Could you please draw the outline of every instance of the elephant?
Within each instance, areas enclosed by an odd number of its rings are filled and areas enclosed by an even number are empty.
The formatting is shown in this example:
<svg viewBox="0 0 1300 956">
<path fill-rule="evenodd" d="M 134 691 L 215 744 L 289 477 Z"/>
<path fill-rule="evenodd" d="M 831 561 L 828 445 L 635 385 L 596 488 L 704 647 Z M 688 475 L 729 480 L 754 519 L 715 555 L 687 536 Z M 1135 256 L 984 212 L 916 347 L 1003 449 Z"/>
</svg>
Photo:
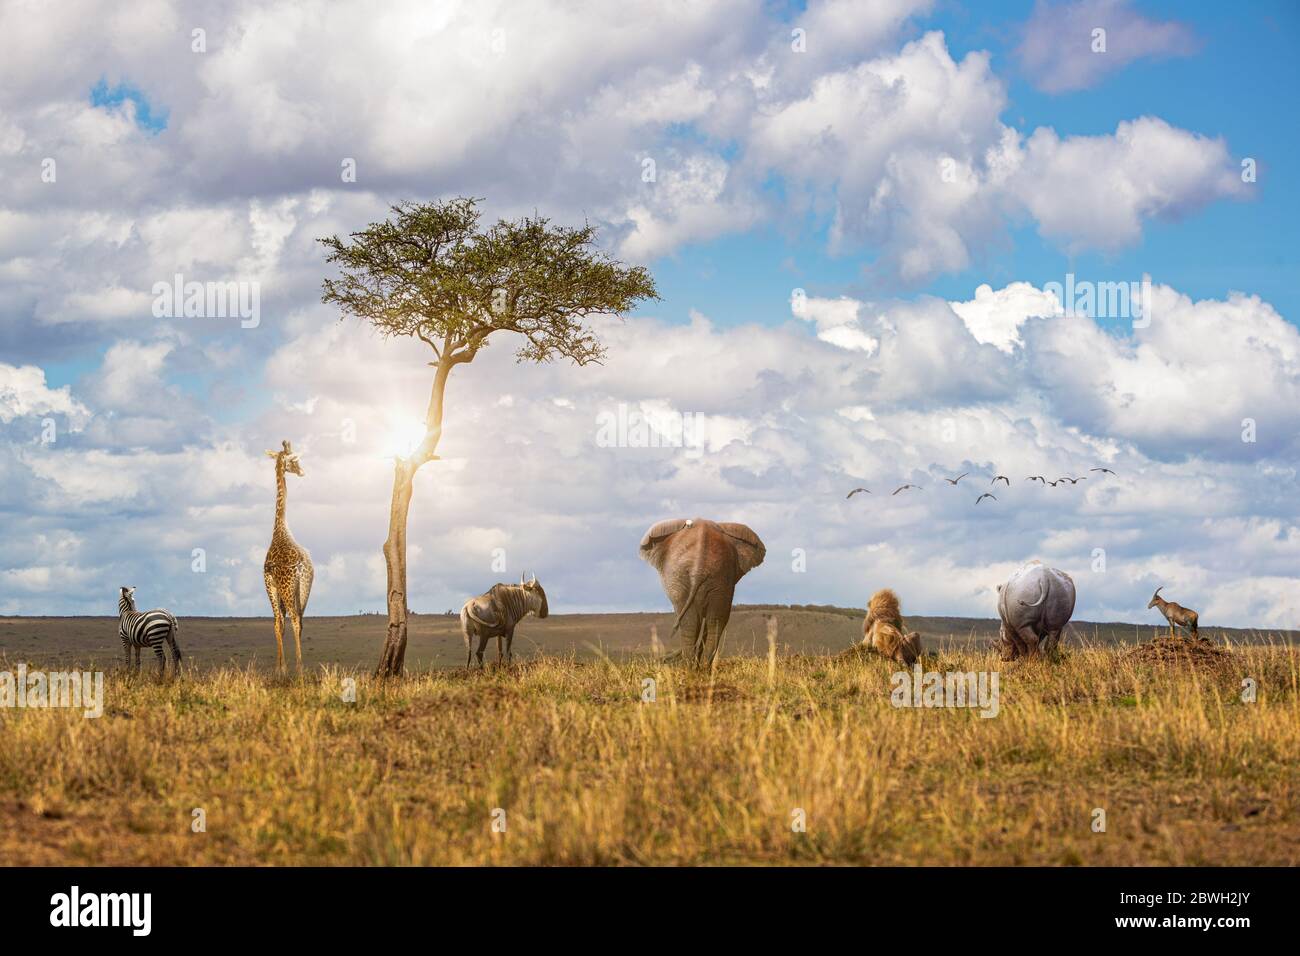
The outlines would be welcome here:
<svg viewBox="0 0 1300 956">
<path fill-rule="evenodd" d="M 1062 632 L 1073 612 L 1076 598 L 1074 583 L 1068 574 L 1035 560 L 1027 563 L 1012 573 L 1005 584 L 998 586 L 998 612 L 1001 623 L 998 644 L 1001 660 L 1008 661 L 1024 656 L 1035 656 L 1040 650 L 1048 654 L 1058 646 Z"/>
<path fill-rule="evenodd" d="M 681 632 L 682 658 L 697 667 L 710 666 L 718 653 L 731 611 L 735 586 L 738 580 L 764 560 L 766 548 L 754 531 L 742 524 L 696 518 L 662 520 L 646 532 L 639 545 L 639 556 L 656 569 L 676 613 L 673 632 Z"/>
</svg>

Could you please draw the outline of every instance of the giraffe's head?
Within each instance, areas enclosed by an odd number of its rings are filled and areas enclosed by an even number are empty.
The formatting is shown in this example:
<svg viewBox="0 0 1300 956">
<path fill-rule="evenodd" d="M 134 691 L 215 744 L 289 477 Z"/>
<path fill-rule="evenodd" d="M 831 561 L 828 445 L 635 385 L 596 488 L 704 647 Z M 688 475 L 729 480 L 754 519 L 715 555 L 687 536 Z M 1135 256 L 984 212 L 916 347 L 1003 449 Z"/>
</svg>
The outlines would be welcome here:
<svg viewBox="0 0 1300 956">
<path fill-rule="evenodd" d="M 267 456 L 276 460 L 278 469 L 282 467 L 285 472 L 300 476 L 304 474 L 301 468 L 299 455 L 292 450 L 289 440 L 284 440 L 280 451 L 266 450 Z"/>
</svg>

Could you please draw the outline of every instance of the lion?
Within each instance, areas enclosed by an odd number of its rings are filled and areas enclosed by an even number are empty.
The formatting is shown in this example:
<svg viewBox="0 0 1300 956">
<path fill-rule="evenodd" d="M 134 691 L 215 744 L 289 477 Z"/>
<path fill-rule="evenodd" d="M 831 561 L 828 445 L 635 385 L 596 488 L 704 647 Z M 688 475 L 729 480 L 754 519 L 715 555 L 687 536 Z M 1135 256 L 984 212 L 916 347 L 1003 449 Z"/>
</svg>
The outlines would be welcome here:
<svg viewBox="0 0 1300 956">
<path fill-rule="evenodd" d="M 873 594 L 868 604 L 868 611 L 863 623 L 863 644 L 885 657 L 908 666 L 912 665 L 921 654 L 920 636 L 918 632 L 907 632 L 901 616 L 899 599 L 893 591 L 886 588 Z"/>
</svg>

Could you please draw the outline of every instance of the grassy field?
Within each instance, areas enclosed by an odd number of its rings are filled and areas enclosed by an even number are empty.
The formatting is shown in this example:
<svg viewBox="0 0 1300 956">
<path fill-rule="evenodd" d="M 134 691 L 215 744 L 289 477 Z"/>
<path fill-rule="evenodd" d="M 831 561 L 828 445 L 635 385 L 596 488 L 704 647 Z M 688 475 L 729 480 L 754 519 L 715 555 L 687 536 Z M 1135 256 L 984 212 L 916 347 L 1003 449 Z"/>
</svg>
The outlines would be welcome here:
<svg viewBox="0 0 1300 956">
<path fill-rule="evenodd" d="M 383 685 L 368 677 L 376 646 L 368 643 L 364 667 L 317 666 L 303 679 L 277 679 L 254 667 L 203 667 L 169 681 L 109 672 L 104 717 L 90 720 L 69 709 L 0 709 L 0 859 L 12 864 L 1300 864 L 1300 811 L 1294 773 L 1300 762 L 1300 651 L 1292 644 L 1233 648 L 1220 663 L 1144 665 L 1114 647 L 1071 647 L 1060 661 L 1003 663 L 971 641 L 931 642 L 923 660 L 926 670 L 999 672 L 999 714 L 986 720 L 970 709 L 894 707 L 890 700 L 891 664 L 874 657 L 793 655 L 728 657 L 710 674 L 691 674 L 652 657 L 548 656 L 481 673 L 435 668 Z M 1258 685 L 1255 703 L 1240 700 L 1245 676 Z M 196 807 L 204 812 L 206 832 L 191 831 Z M 643 701 L 645 679 L 654 680 L 655 701 Z M 1093 829 L 1097 809 L 1105 810 L 1105 833 Z M 29 655 L 10 652 L 0 671 Z"/>
</svg>

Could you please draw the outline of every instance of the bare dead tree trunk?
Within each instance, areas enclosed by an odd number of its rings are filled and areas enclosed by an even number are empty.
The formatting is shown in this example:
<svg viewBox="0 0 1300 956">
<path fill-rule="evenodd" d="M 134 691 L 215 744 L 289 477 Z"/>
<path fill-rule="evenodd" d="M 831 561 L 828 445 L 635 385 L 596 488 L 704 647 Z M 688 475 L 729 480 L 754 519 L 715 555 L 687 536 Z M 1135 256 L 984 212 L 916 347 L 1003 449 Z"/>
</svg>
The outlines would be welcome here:
<svg viewBox="0 0 1300 956">
<path fill-rule="evenodd" d="M 407 523 L 415 473 L 424 463 L 437 458 L 434 453 L 441 438 L 444 397 L 447 379 L 455 362 L 448 359 L 444 357 L 438 364 L 425 423 L 427 433 L 418 448 L 406 459 L 398 458 L 395 462 L 388 537 L 382 547 L 387 571 L 387 599 L 388 619 L 387 634 L 376 673 L 376 677 L 396 677 L 402 675 L 408 634 L 407 550 Z"/>
</svg>

